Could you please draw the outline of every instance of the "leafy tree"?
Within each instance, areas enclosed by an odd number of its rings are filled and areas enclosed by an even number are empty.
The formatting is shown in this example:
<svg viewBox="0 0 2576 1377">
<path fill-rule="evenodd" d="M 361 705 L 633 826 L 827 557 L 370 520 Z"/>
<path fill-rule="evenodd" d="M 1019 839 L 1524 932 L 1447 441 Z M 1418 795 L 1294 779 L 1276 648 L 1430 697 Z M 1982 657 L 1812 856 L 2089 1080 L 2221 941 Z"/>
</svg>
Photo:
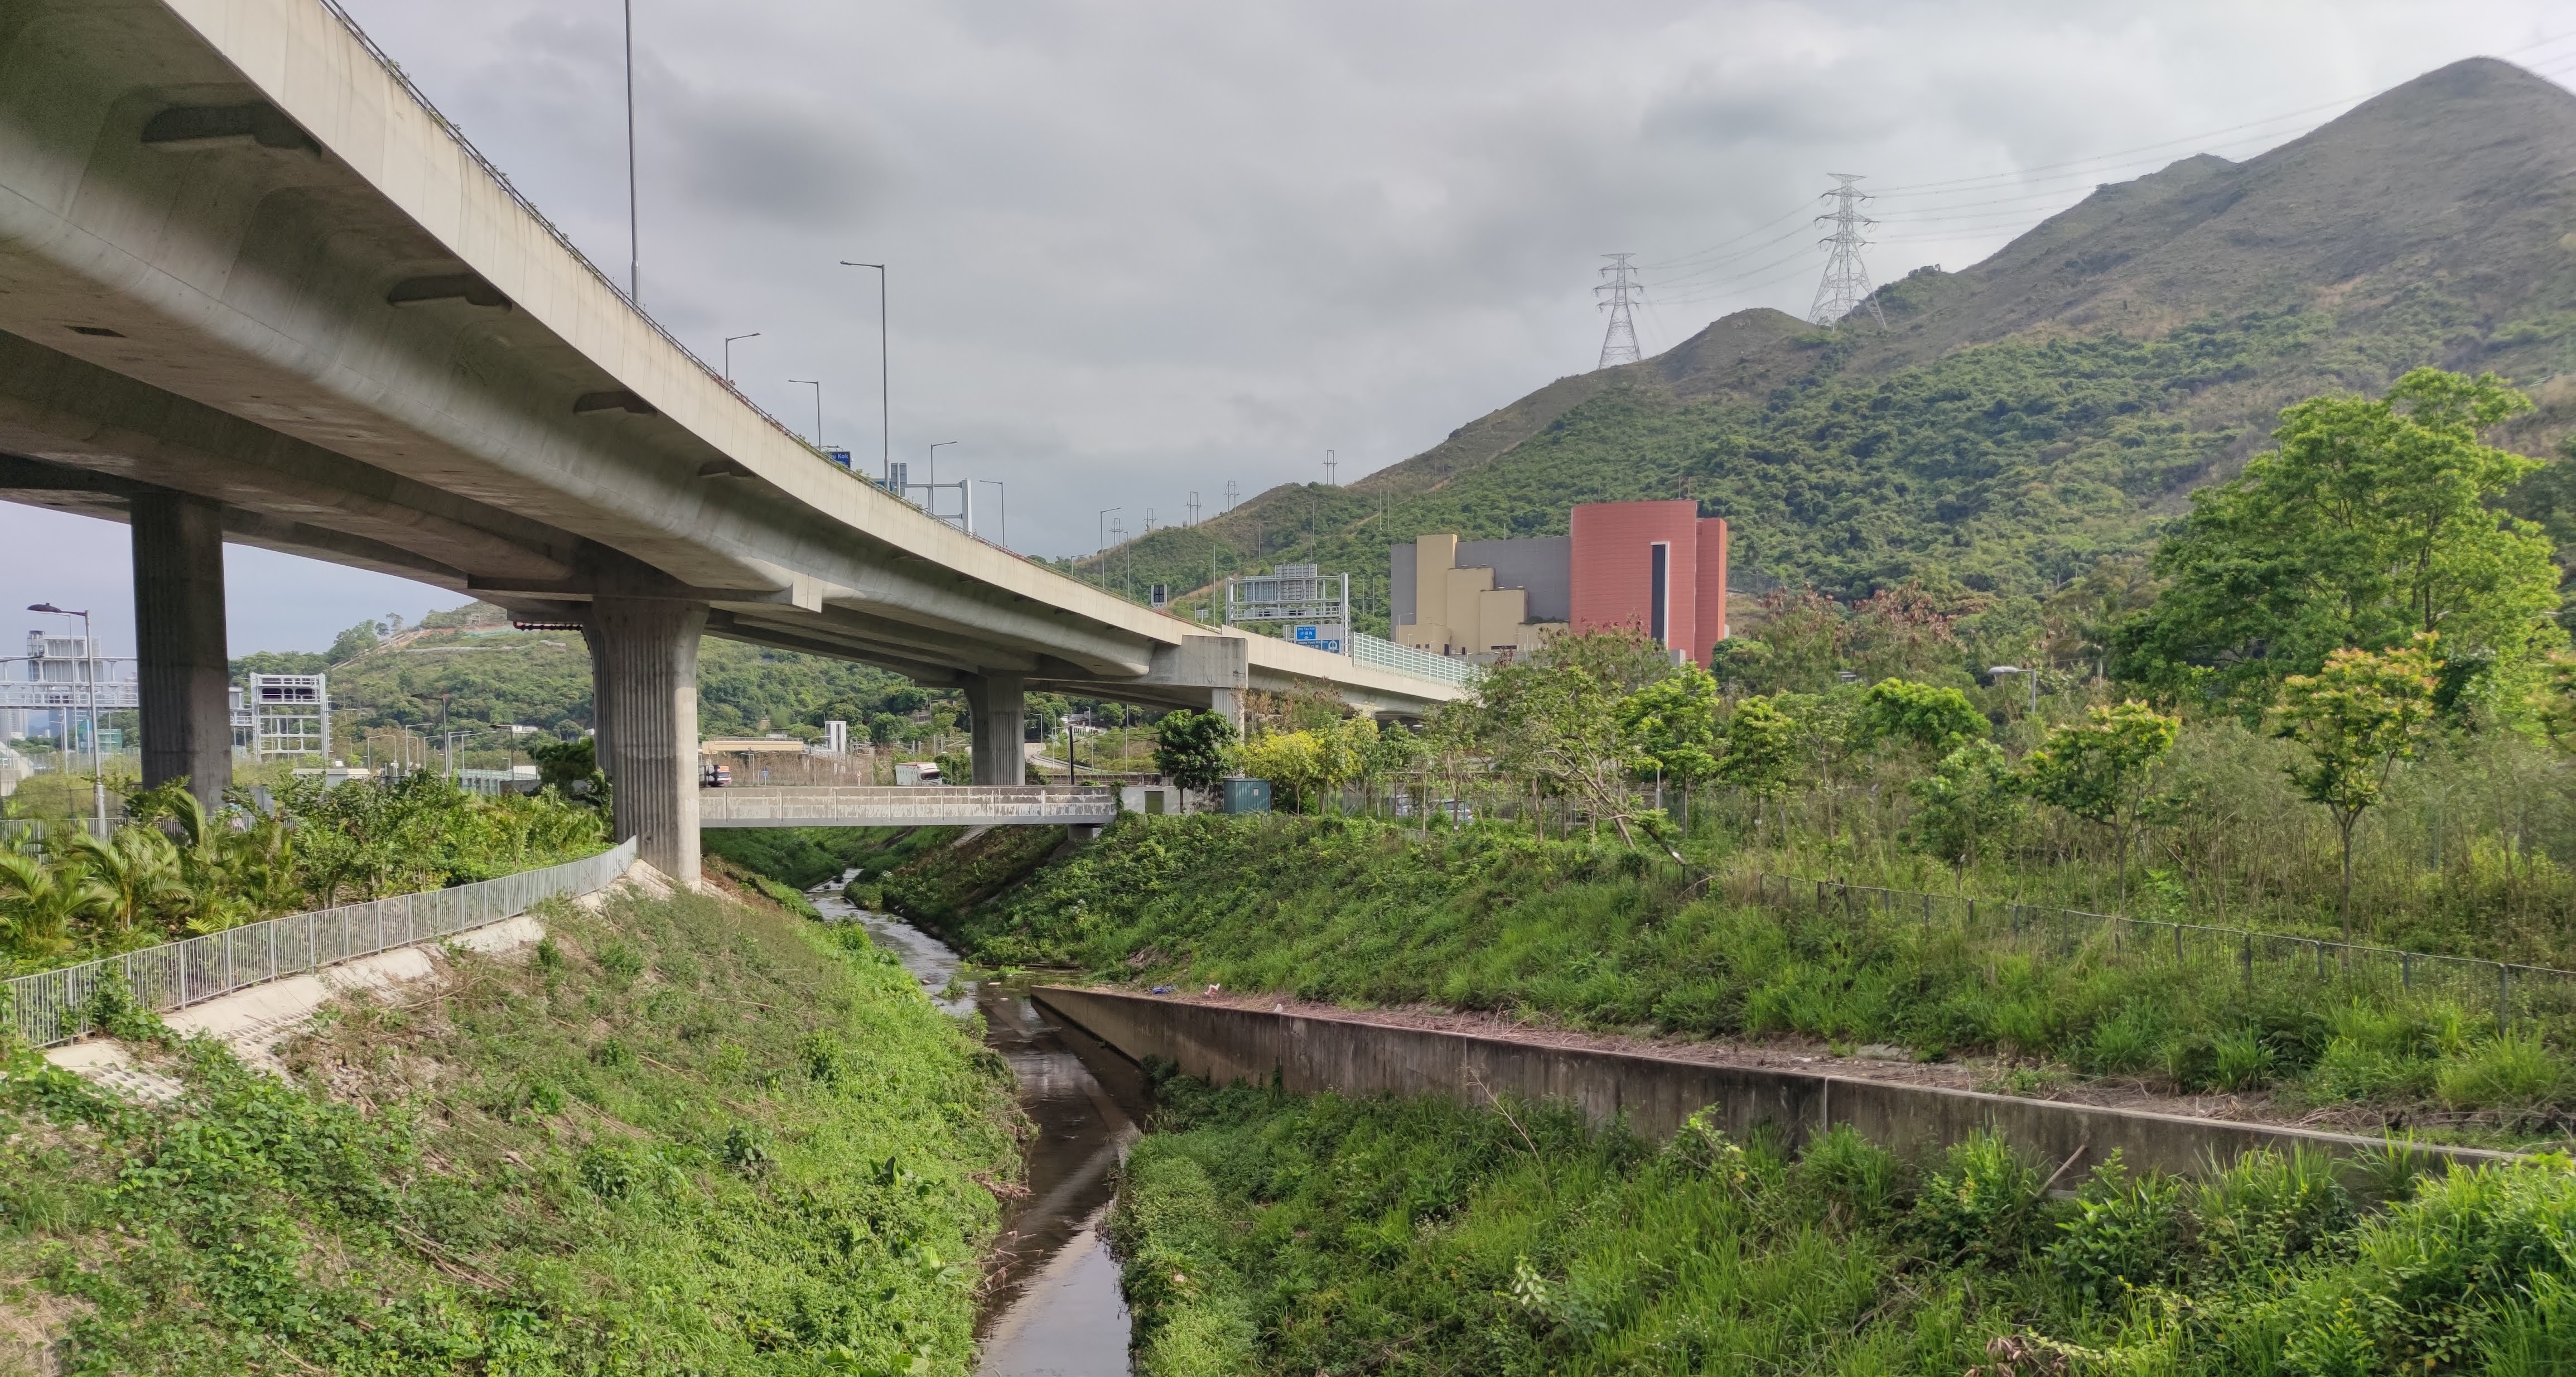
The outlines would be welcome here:
<svg viewBox="0 0 2576 1377">
<path fill-rule="evenodd" d="M 577 739 L 533 742 L 528 751 L 539 768 L 540 788 L 552 788 L 568 799 L 577 799 L 587 805 L 604 809 L 609 806 L 608 781 L 597 763 L 595 738 L 581 737 Z"/>
<path fill-rule="evenodd" d="M 2025 759 L 2024 771 L 2030 795 L 2111 832 L 2118 870 L 2118 902 L 2125 907 L 2125 880 L 2130 838 L 2153 771 L 2174 746 L 2180 719 L 2156 713 L 2144 703 L 2132 700 L 2115 706 L 2090 708 L 2085 721 L 2052 727 L 2042 745 Z"/>
<path fill-rule="evenodd" d="M 26 852 L 0 851 L 0 919 L 5 919 L 10 946 L 23 956 L 47 956 L 69 946 L 68 931 L 74 924 L 108 915 L 116 897 L 90 877 L 79 863 L 51 865 Z"/>
<path fill-rule="evenodd" d="M 2314 397 L 2283 412 L 2276 450 L 2253 458 L 2240 476 L 2199 492 L 2182 530 L 2158 549 L 2153 568 L 2170 583 L 2150 609 L 2117 633 L 2120 671 L 2172 697 L 2209 691 L 2259 709 L 2288 675 L 2314 674 L 2338 648 L 2386 649 L 2424 632 L 2438 632 L 2454 661 L 2489 664 L 2485 678 L 2513 674 L 2566 640 L 2553 619 L 2559 603 L 2550 543 L 2538 526 L 2499 513 L 2492 504 L 2538 466 L 2538 461 L 2481 443 L 2479 432 L 2529 407 L 2529 401 L 2488 374 L 2474 379 L 2425 367 L 2406 374 L 2379 400 L 2337 395 Z"/>
<path fill-rule="evenodd" d="M 2351 937 L 2352 842 L 2357 822 L 2382 799 L 2388 778 L 2398 762 L 2412 756 L 2432 714 L 2438 667 L 2428 633 L 2406 648 L 2380 652 L 2345 650 L 2334 652 L 2316 675 L 2292 676 L 2283 683 L 2279 734 L 2304 748 L 2308 761 L 2285 768 L 2302 795 L 2326 808 L 2337 825 L 2341 844 L 2340 920 L 2346 941 Z"/>
<path fill-rule="evenodd" d="M 1238 757 L 1242 771 L 1247 776 L 1269 780 L 1276 791 L 1287 794 L 1290 806 L 1302 812 L 1325 786 L 1329 775 L 1325 745 L 1314 731 L 1267 732 L 1243 744 Z"/>
<path fill-rule="evenodd" d="M 1739 788 L 1755 800 L 1755 829 L 1758 836 L 1766 806 L 1786 796 L 1797 776 L 1802 753 L 1798 721 L 1783 713 L 1771 698 L 1755 696 L 1739 703 L 1721 733 L 1720 750 L 1712 774 L 1718 781 Z"/>
<path fill-rule="evenodd" d="M 1212 789 L 1231 771 L 1237 734 L 1231 720 L 1224 714 L 1183 709 L 1166 714 L 1155 726 L 1155 769 L 1181 788 L 1201 793 Z"/>
<path fill-rule="evenodd" d="M 1672 661 L 1652 641 L 1635 631 L 1613 630 L 1560 636 L 1534 657 L 1495 666 L 1479 680 L 1478 701 L 1483 732 L 1498 769 L 1526 783 L 1533 793 L 1552 793 L 1584 800 L 1597 818 L 1609 820 L 1625 845 L 1637 845 L 1631 825 L 1651 809 L 1640 808 L 1627 786 L 1646 756 L 1620 719 L 1620 702 L 1632 692 L 1673 673 Z"/>
<path fill-rule="evenodd" d="M 127 825 L 103 842 L 85 832 L 72 835 L 66 850 L 109 898 L 102 916 L 112 922 L 119 933 L 131 932 L 138 924 L 189 910 L 194 896 L 182 877 L 177 848 L 159 830 Z"/>
<path fill-rule="evenodd" d="M 1688 664 L 1624 697 L 1619 703 L 1620 726 L 1639 749 L 1641 771 L 1652 771 L 1680 789 L 1686 801 L 1695 785 L 1710 779 L 1716 769 L 1718 682 L 1709 672 Z"/>
<path fill-rule="evenodd" d="M 384 634 L 383 627 L 371 620 L 359 623 L 339 633 L 326 653 L 327 659 L 334 665 L 351 660 L 380 644 Z"/>
<path fill-rule="evenodd" d="M 1857 727 L 1867 741 L 1905 741 L 1941 758 L 1968 742 L 1985 739 L 1989 732 L 1989 723 L 1960 690 L 1918 683 L 1898 678 L 1886 678 L 1874 684 L 1862 695 Z"/>
<path fill-rule="evenodd" d="M 1745 637 L 1729 637 L 1712 648 L 1708 664 L 1709 674 L 1724 686 L 1749 688 L 1759 693 L 1772 686 L 1772 655 L 1769 645 L 1762 640 Z"/>
<path fill-rule="evenodd" d="M 2024 799 L 2021 783 L 2001 749 L 1990 740 L 1974 739 L 1959 744 L 1940 760 L 1931 773 L 1908 781 L 1907 788 L 1918 809 L 1906 840 L 1918 850 L 1953 865 L 1955 877 L 1977 862 L 1986 845 L 2008 836 L 2022 815 Z"/>
</svg>

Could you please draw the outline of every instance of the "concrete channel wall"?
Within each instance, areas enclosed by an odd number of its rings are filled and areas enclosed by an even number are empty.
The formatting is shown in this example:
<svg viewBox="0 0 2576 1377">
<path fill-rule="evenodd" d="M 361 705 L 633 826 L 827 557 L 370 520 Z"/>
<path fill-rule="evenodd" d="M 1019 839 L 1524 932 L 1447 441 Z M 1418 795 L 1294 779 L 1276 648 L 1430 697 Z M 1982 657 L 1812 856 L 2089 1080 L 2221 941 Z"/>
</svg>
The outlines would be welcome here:
<svg viewBox="0 0 2576 1377">
<path fill-rule="evenodd" d="M 1920 1155 L 1989 1127 L 2032 1157 L 2088 1169 L 2117 1149 L 2130 1169 L 2193 1173 L 2253 1150 L 2305 1145 L 2347 1155 L 2384 1146 L 2382 1139 L 1865 1080 L 1818 1072 L 1724 1066 L 1648 1054 L 1538 1045 L 1479 1035 L 1208 1005 L 1108 990 L 1040 987 L 1035 998 L 1133 1060 L 1157 1057 L 1175 1062 L 1184 1073 L 1216 1082 L 1278 1083 L 1291 1093 L 1437 1093 L 1480 1105 L 1497 1096 L 1572 1102 L 1598 1123 L 1620 1119 L 1651 1140 L 1667 1139 L 1693 1112 L 1715 1105 L 1720 1126 L 1739 1138 L 1770 1122 L 1794 1144 L 1838 1123 L 1904 1156 Z M 2420 1156 L 2474 1163 L 2506 1160 L 2513 1154 L 2418 1144 Z"/>
</svg>

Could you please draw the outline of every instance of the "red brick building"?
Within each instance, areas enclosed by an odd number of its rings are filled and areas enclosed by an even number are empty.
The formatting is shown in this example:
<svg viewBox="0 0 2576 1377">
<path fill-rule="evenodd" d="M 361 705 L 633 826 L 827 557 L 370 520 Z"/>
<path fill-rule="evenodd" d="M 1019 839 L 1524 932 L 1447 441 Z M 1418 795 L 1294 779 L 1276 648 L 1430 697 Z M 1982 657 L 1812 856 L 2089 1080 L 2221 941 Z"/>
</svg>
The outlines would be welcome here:
<svg viewBox="0 0 2576 1377">
<path fill-rule="evenodd" d="M 1622 626 L 1642 630 L 1692 663 L 1707 663 L 1711 648 L 1726 636 L 1727 523 L 1721 518 L 1701 518 L 1693 500 L 1582 504 L 1571 511 L 1571 626 L 1577 632 Z"/>
</svg>

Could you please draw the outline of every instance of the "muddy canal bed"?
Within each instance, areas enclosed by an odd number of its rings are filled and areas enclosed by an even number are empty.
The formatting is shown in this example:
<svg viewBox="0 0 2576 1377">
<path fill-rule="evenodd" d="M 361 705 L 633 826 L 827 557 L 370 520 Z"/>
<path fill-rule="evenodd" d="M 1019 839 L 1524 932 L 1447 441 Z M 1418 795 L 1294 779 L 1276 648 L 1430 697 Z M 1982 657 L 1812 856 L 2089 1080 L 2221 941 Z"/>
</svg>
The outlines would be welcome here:
<svg viewBox="0 0 2576 1377">
<path fill-rule="evenodd" d="M 953 1014 L 983 1013 L 986 1044 L 1007 1060 L 1015 1075 L 1019 1102 L 1034 1124 L 1023 1175 L 1028 1194 L 1007 1207 L 995 1253 L 990 1290 L 978 1328 L 979 1377 L 1126 1377 L 1131 1323 L 1102 1229 L 1114 1194 L 1115 1170 L 1144 1120 L 1144 1088 L 1138 1068 L 1096 1040 L 1039 1008 L 1022 985 L 998 981 L 955 981 L 962 960 L 943 943 L 899 920 L 855 909 L 828 886 L 810 894 L 828 920 L 861 922 L 878 945 L 893 953 L 939 1005 Z"/>
</svg>

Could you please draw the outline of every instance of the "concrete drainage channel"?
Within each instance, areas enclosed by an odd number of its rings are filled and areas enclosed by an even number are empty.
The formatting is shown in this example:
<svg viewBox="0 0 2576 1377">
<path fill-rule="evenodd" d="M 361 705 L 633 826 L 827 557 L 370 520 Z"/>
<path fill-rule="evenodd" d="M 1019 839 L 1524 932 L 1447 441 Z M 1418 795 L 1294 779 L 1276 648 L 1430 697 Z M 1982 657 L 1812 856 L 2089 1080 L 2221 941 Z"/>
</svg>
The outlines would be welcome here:
<svg viewBox="0 0 2576 1377">
<path fill-rule="evenodd" d="M 1114 991 L 1046 986 L 1031 991 L 1034 1000 L 1132 1060 L 1166 1058 L 1187 1074 L 1220 1083 L 1274 1081 L 1289 1092 L 1440 1094 L 1479 1105 L 1499 1095 L 1572 1102 L 1598 1123 L 1620 1118 L 1649 1139 L 1662 1140 L 1703 1107 L 1715 1106 L 1721 1127 L 1740 1138 L 1768 1122 L 1795 1144 L 1836 1124 L 1903 1155 L 1921 1154 L 1988 1128 L 2035 1157 L 2085 1169 L 2119 1150 L 2130 1169 L 2190 1174 L 2256 1149 L 2306 1146 L 2346 1156 L 2387 1148 L 2382 1140 L 2291 1127 L 2073 1104 L 1775 1068 L 1733 1067 L 1637 1053 L 1538 1045 L 1472 1034 L 1197 1003 Z M 2514 1154 L 2463 1147 L 2412 1145 L 2422 1158 L 2475 1164 L 2509 1160 Z"/>
</svg>

